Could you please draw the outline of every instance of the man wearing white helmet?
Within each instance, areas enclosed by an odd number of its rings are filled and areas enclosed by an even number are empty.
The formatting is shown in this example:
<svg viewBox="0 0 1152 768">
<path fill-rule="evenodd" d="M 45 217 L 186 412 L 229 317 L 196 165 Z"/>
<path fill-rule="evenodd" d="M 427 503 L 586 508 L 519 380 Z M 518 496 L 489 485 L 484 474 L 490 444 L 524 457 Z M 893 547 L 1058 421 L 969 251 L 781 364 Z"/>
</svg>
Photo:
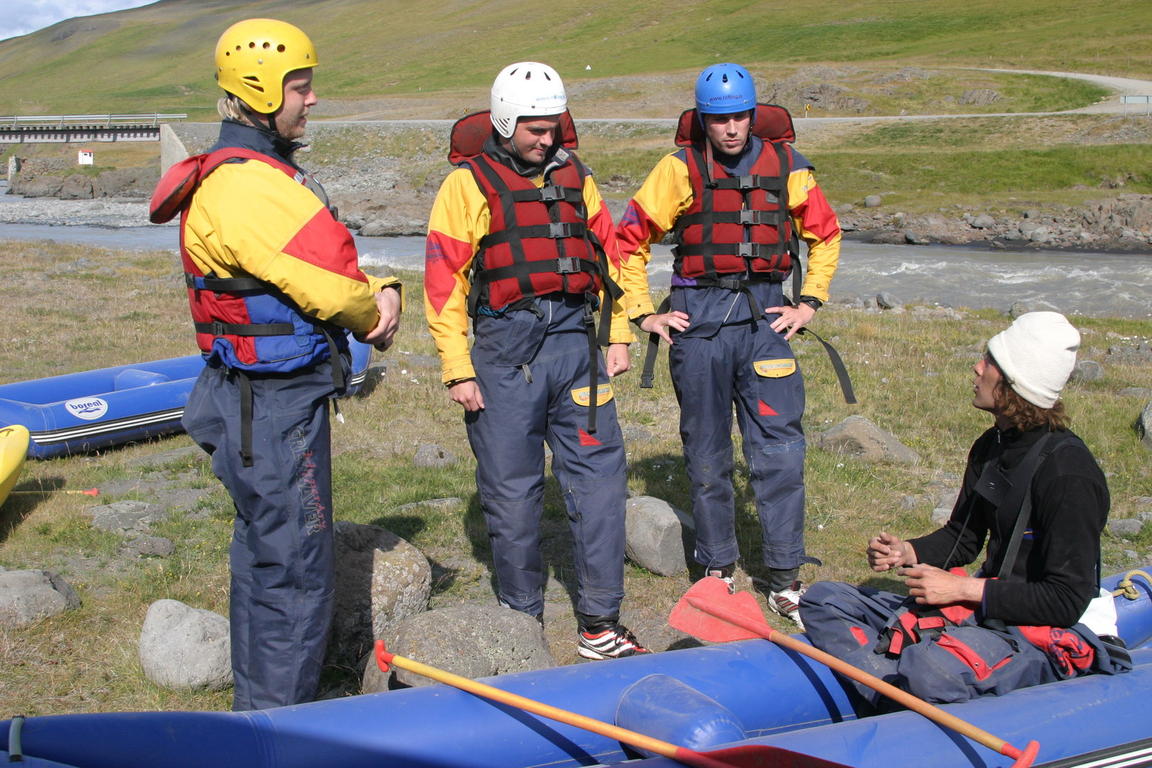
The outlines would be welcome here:
<svg viewBox="0 0 1152 768">
<path fill-rule="evenodd" d="M 181 254 L 196 337 L 206 362 L 186 405 L 182 422 L 189 435 L 212 456 L 212 468 L 231 495 L 236 511 L 231 553 L 230 613 L 235 710 L 252 710 L 305 702 L 315 697 L 333 612 L 334 570 L 329 399 L 343 392 L 348 366 L 346 329 L 382 349 L 390 344 L 399 322 L 400 286 L 395 280 L 370 277 L 359 269 L 353 238 L 328 207 L 323 190 L 293 159 L 316 99 L 311 80 L 318 58 L 312 42 L 297 26 L 271 19 L 251 19 L 233 24 L 219 38 L 215 54 L 217 84 L 226 92 L 217 105 L 223 120 L 215 147 L 177 164 L 165 174 L 152 198 L 151 217 L 156 223 L 181 215 Z"/>
<path fill-rule="evenodd" d="M 872 571 L 899 574 L 908 586 L 908 597 L 829 581 L 813 583 L 801 600 L 801 612 L 812 644 L 932 702 L 953 702 L 1093 672 L 1114 673 L 1130 669 L 1130 658 L 1117 636 L 1116 611 L 1110 593 L 1100 589 L 1100 536 L 1108 515 L 1109 495 L 1105 478 L 1086 445 L 1070 430 L 1060 394 L 1074 368 L 1080 333 L 1055 311 L 1026 313 L 989 341 L 986 354 L 974 365 L 973 406 L 992 415 L 995 423 L 972 446 L 959 495 L 948 523 L 931 534 L 906 540 L 884 531 L 867 542 L 867 558 Z M 987 539 L 987 557 L 974 576 L 959 568 L 978 560 Z M 878 705 L 878 693 L 864 686 L 855 686 L 866 699 Z"/>
<path fill-rule="evenodd" d="M 426 252 L 425 293 L 426 317 L 442 361 L 442 377 L 451 400 L 462 406 L 470 444 L 476 458 L 478 491 L 490 538 L 499 603 L 543 620 L 546 567 L 541 557 L 539 528 L 543 512 L 545 443 L 553 450 L 552 466 L 566 507 L 573 538 L 579 655 L 594 660 L 648 652 L 620 622 L 623 582 L 626 458 L 609 378 L 629 368 L 627 344 L 632 339 L 611 274 L 617 269 L 612 219 L 589 172 L 573 152 L 576 137 L 562 80 L 553 68 L 537 62 L 519 62 L 502 69 L 492 85 L 490 110 L 463 118 L 452 128 L 450 162 L 459 167 L 443 181 L 430 215 Z M 469 319 L 475 336 L 469 349 Z"/>
<path fill-rule="evenodd" d="M 839 259 L 840 231 L 836 216 L 815 181 L 810 163 L 792 148 L 792 119 L 782 107 L 758 104 L 752 75 L 742 66 L 723 62 L 702 70 L 695 85 L 695 106 L 681 115 L 675 140 L 680 148 L 661 159 L 631 200 L 618 229 L 629 317 L 653 336 L 641 386 L 650 386 L 656 336 L 669 343 L 669 368 L 680 408 L 680 427 L 696 534 L 694 556 L 706 575 L 723 578 L 731 588 L 740 553 L 737 542 L 731 430 L 734 408 L 761 530 L 762 557 L 769 608 L 799 624 L 797 601 L 803 590 L 798 578 L 800 566 L 809 561 L 803 543 L 805 439 L 801 423 L 805 404 L 804 383 L 788 341 L 805 327 L 825 300 Z M 668 303 L 657 312 L 649 295 L 646 269 L 651 249 L 668 232 L 674 239 L 673 275 Z M 798 242 L 808 245 L 808 266 L 801 286 Z M 792 274 L 794 303 L 785 302 L 781 285 Z"/>
</svg>

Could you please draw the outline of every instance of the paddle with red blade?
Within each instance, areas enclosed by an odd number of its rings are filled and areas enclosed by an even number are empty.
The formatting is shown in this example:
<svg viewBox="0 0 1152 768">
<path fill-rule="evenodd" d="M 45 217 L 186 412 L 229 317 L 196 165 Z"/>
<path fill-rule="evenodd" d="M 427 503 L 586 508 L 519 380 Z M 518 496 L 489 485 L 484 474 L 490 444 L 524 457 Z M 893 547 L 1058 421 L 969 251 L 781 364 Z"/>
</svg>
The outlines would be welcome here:
<svg viewBox="0 0 1152 768">
<path fill-rule="evenodd" d="M 695 583 L 678 602 L 669 616 L 669 625 L 681 631 L 708 642 L 721 642 L 759 638 L 765 639 L 822 663 L 841 675 L 869 687 L 940 725 L 951 729 L 999 753 L 1014 759 L 1013 768 L 1028 768 L 1036 758 L 1039 748 L 1038 741 L 1030 741 L 1023 751 L 1001 739 L 949 713 L 838 658 L 772 628 L 767 622 L 755 596 L 747 592 L 729 593 L 727 584 L 718 578 L 705 578 Z"/>
<path fill-rule="evenodd" d="M 388 652 L 382 640 L 377 640 L 375 647 L 376 660 L 382 671 L 387 672 L 390 664 L 484 698 L 601 735 L 614 740 L 673 759 L 686 765 L 702 768 L 848 768 L 843 765 L 781 748 L 759 745 L 745 745 L 703 752 L 686 748 L 613 725 L 609 723 L 543 703 Z"/>
</svg>

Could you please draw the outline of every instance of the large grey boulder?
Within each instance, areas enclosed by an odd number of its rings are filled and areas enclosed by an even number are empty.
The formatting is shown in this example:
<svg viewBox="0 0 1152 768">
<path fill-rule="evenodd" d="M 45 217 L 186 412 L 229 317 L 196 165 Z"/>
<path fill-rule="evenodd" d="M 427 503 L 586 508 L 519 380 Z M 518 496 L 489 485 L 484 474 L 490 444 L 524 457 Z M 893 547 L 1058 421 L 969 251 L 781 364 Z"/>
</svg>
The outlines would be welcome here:
<svg viewBox="0 0 1152 768">
<path fill-rule="evenodd" d="M 382 635 L 389 651 L 468 678 L 474 678 L 553 667 L 556 663 L 548 648 L 542 625 L 533 617 L 518 611 L 498 606 L 464 605 L 437 609 L 411 617 L 388 628 Z M 361 689 L 365 693 L 388 690 L 390 677 L 381 672 L 373 657 L 366 666 Z M 395 667 L 393 673 L 398 683 L 409 686 L 434 685 L 435 681 Z"/>
<path fill-rule="evenodd" d="M 392 532 L 377 526 L 356 524 L 348 521 L 337 521 L 335 525 L 335 610 L 328 658 L 339 665 L 354 666 L 370 649 L 374 638 L 380 636 L 391 624 L 426 610 L 431 593 L 431 567 L 426 557 L 415 547 Z"/>
<path fill-rule="evenodd" d="M 677 510 L 665 501 L 649 496 L 628 498 L 626 505 L 625 550 L 627 558 L 636 564 L 654 573 L 664 576 L 676 575 L 687 571 L 686 553 L 689 549 L 686 532 L 693 527 L 690 516 Z"/>
<path fill-rule="evenodd" d="M 897 463 L 916 464 L 921 460 L 916 452 L 899 442 L 895 436 L 878 427 L 863 416 L 851 415 L 839 424 L 816 436 L 816 445 L 823 450 L 872 462 L 888 461 Z"/>
<path fill-rule="evenodd" d="M 40 570 L 0 570 L 0 627 L 19 628 L 33 624 L 43 619 L 80 606 L 80 599 L 70 585 L 56 573 Z"/>
<path fill-rule="evenodd" d="M 195 608 L 176 600 L 162 599 L 156 601 L 149 607 L 141 632 L 139 644 L 139 657 L 145 676 L 152 682 L 165 688 L 181 690 L 192 689 L 222 690 L 233 684 L 230 656 L 230 636 L 228 619 L 211 611 Z"/>
</svg>

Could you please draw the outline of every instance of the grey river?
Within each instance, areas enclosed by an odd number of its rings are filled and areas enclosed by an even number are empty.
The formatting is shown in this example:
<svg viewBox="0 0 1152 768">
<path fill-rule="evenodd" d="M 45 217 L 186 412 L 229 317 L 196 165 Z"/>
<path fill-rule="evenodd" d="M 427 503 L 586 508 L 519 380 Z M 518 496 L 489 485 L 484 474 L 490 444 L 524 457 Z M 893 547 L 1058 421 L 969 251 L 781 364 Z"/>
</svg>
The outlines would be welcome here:
<svg viewBox="0 0 1152 768">
<path fill-rule="evenodd" d="M 845 241 L 832 289 L 834 296 L 871 297 L 884 290 L 903 303 L 918 302 L 957 307 L 1008 309 L 1015 300 L 1044 300 L 1068 314 L 1152 318 L 1152 254 L 1128 254 L 1031 250 L 1010 251 L 951 246 L 876 245 Z M 147 225 L 146 203 L 135 201 L 76 201 L 34 200 L 0 194 L 0 239 L 80 243 L 104 248 L 137 250 L 178 249 L 178 235 L 175 225 Z M 423 238 L 416 237 L 355 238 L 365 265 L 382 265 L 413 270 L 422 270 Z M 669 250 L 658 247 L 649 269 L 654 290 L 667 286 L 670 269 Z"/>
</svg>

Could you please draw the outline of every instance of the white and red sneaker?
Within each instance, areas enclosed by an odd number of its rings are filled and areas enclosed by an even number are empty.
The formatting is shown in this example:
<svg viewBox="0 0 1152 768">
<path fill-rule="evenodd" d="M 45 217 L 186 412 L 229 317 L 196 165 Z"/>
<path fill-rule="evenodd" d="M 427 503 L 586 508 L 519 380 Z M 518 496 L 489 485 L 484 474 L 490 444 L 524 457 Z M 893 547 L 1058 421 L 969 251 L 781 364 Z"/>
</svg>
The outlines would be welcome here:
<svg viewBox="0 0 1152 768">
<path fill-rule="evenodd" d="M 799 600 L 806 590 L 800 581 L 794 581 L 790 587 L 779 591 L 769 591 L 767 602 L 770 609 L 795 623 L 802 632 L 805 628 L 799 610 Z"/>
<path fill-rule="evenodd" d="M 639 643 L 631 631 L 619 623 L 580 631 L 578 637 L 578 653 L 583 658 L 599 660 L 627 657 L 651 652 Z"/>
</svg>

